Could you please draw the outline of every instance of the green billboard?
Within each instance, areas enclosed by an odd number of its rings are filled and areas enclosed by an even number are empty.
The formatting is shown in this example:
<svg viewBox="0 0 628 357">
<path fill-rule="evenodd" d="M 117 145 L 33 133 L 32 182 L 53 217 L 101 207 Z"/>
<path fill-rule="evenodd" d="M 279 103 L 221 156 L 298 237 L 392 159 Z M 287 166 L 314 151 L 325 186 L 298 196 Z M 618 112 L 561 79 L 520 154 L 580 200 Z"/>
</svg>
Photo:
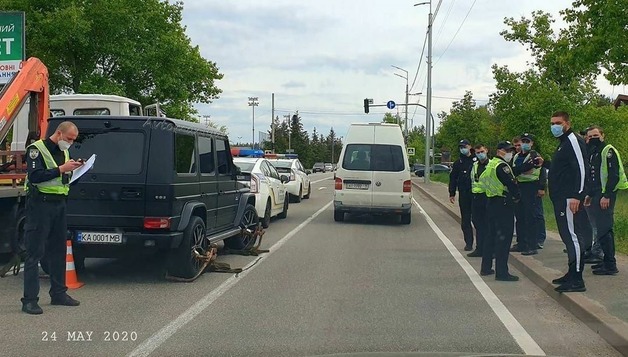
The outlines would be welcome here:
<svg viewBox="0 0 628 357">
<path fill-rule="evenodd" d="M 7 83 L 20 68 L 20 64 L 25 58 L 25 16 L 24 12 L 0 12 L 0 84 Z"/>
</svg>

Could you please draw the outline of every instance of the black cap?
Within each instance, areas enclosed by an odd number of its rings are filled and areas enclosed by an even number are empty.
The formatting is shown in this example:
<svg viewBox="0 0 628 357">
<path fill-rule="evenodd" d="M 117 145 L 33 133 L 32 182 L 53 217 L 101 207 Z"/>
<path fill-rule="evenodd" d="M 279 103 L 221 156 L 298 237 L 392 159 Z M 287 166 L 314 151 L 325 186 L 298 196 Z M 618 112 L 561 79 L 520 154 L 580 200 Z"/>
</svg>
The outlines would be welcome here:
<svg viewBox="0 0 628 357">
<path fill-rule="evenodd" d="M 497 149 L 509 150 L 514 149 L 514 147 L 510 141 L 503 141 L 505 142 L 501 142 L 497 145 Z"/>
<path fill-rule="evenodd" d="M 528 140 L 534 141 L 535 139 L 534 135 L 528 133 L 524 133 L 524 134 L 520 136 L 521 140 L 526 139 L 530 139 Z"/>
<path fill-rule="evenodd" d="M 459 147 L 461 147 L 465 146 L 470 145 L 470 142 L 468 140 L 464 139 L 459 141 Z"/>
</svg>

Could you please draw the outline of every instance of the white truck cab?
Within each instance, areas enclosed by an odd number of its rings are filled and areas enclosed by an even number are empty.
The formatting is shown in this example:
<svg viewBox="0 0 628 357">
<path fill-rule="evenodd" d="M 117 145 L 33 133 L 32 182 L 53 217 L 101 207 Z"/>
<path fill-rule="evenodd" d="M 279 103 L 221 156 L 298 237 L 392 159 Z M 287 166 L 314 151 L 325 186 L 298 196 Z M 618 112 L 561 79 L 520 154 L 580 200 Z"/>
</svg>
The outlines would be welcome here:
<svg viewBox="0 0 628 357">
<path fill-rule="evenodd" d="M 94 115 L 133 116 L 142 116 L 143 112 L 140 102 L 124 97 L 115 95 L 93 94 L 62 94 L 58 95 L 51 95 L 49 100 L 51 116 Z M 25 150 L 25 144 L 28 134 L 28 118 L 29 100 L 27 100 L 23 106 L 17 117 L 13 127 L 13 139 L 11 145 L 11 150 L 16 151 Z"/>
</svg>

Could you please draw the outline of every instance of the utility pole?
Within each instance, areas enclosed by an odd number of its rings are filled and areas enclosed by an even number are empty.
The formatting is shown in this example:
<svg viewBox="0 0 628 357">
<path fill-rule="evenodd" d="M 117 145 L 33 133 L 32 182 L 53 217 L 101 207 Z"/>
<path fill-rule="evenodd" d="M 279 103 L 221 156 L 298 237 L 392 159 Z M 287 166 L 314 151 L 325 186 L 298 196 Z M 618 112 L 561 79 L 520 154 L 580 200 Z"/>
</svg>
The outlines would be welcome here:
<svg viewBox="0 0 628 357">
<path fill-rule="evenodd" d="M 254 107 L 259 105 L 258 98 L 259 97 L 249 97 L 248 100 L 249 100 L 248 105 L 252 107 L 252 140 L 253 138 L 252 144 L 252 148 L 255 149 L 255 117 L 254 113 L 255 111 Z"/>
<path fill-rule="evenodd" d="M 274 154 L 275 152 L 275 95 L 276 94 L 272 93 L 272 107 L 271 122 L 272 150 Z"/>
<path fill-rule="evenodd" d="M 432 2 L 429 3 L 430 8 L 428 20 L 428 58 L 427 63 L 428 67 L 427 84 L 427 105 L 426 122 L 427 126 L 426 135 L 426 146 L 425 163 L 426 167 L 424 175 L 424 182 L 429 184 L 430 180 L 431 163 L 430 158 L 430 145 L 432 129 L 431 128 L 431 122 L 432 90 L 432 39 L 433 25 Z"/>
</svg>

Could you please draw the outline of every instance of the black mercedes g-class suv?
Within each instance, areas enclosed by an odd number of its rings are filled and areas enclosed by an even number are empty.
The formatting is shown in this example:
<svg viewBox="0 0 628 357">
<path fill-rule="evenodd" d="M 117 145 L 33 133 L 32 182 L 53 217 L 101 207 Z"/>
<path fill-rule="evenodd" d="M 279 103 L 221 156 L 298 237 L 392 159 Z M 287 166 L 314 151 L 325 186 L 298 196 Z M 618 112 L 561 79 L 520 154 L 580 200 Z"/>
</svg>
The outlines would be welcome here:
<svg viewBox="0 0 628 357">
<path fill-rule="evenodd" d="M 72 158 L 86 160 L 96 154 L 94 167 L 71 185 L 67 207 L 68 233 L 73 242 L 74 259 L 78 269 L 82 269 L 85 257 L 116 257 L 145 250 L 168 251 L 168 275 L 186 278 L 194 277 L 201 268 L 201 263 L 195 259 L 195 251 L 203 255 L 211 243 L 224 240 L 226 245 L 236 248 L 244 243 L 239 235 L 242 227 L 254 228 L 259 221 L 254 205 L 255 197 L 247 187 L 237 181 L 238 170 L 232 160 L 228 137 L 223 133 L 200 124 L 174 119 L 154 117 L 69 116 L 50 118 L 47 135 L 52 134 L 59 123 L 68 120 L 76 124 L 80 134 L 69 150 Z"/>
</svg>

